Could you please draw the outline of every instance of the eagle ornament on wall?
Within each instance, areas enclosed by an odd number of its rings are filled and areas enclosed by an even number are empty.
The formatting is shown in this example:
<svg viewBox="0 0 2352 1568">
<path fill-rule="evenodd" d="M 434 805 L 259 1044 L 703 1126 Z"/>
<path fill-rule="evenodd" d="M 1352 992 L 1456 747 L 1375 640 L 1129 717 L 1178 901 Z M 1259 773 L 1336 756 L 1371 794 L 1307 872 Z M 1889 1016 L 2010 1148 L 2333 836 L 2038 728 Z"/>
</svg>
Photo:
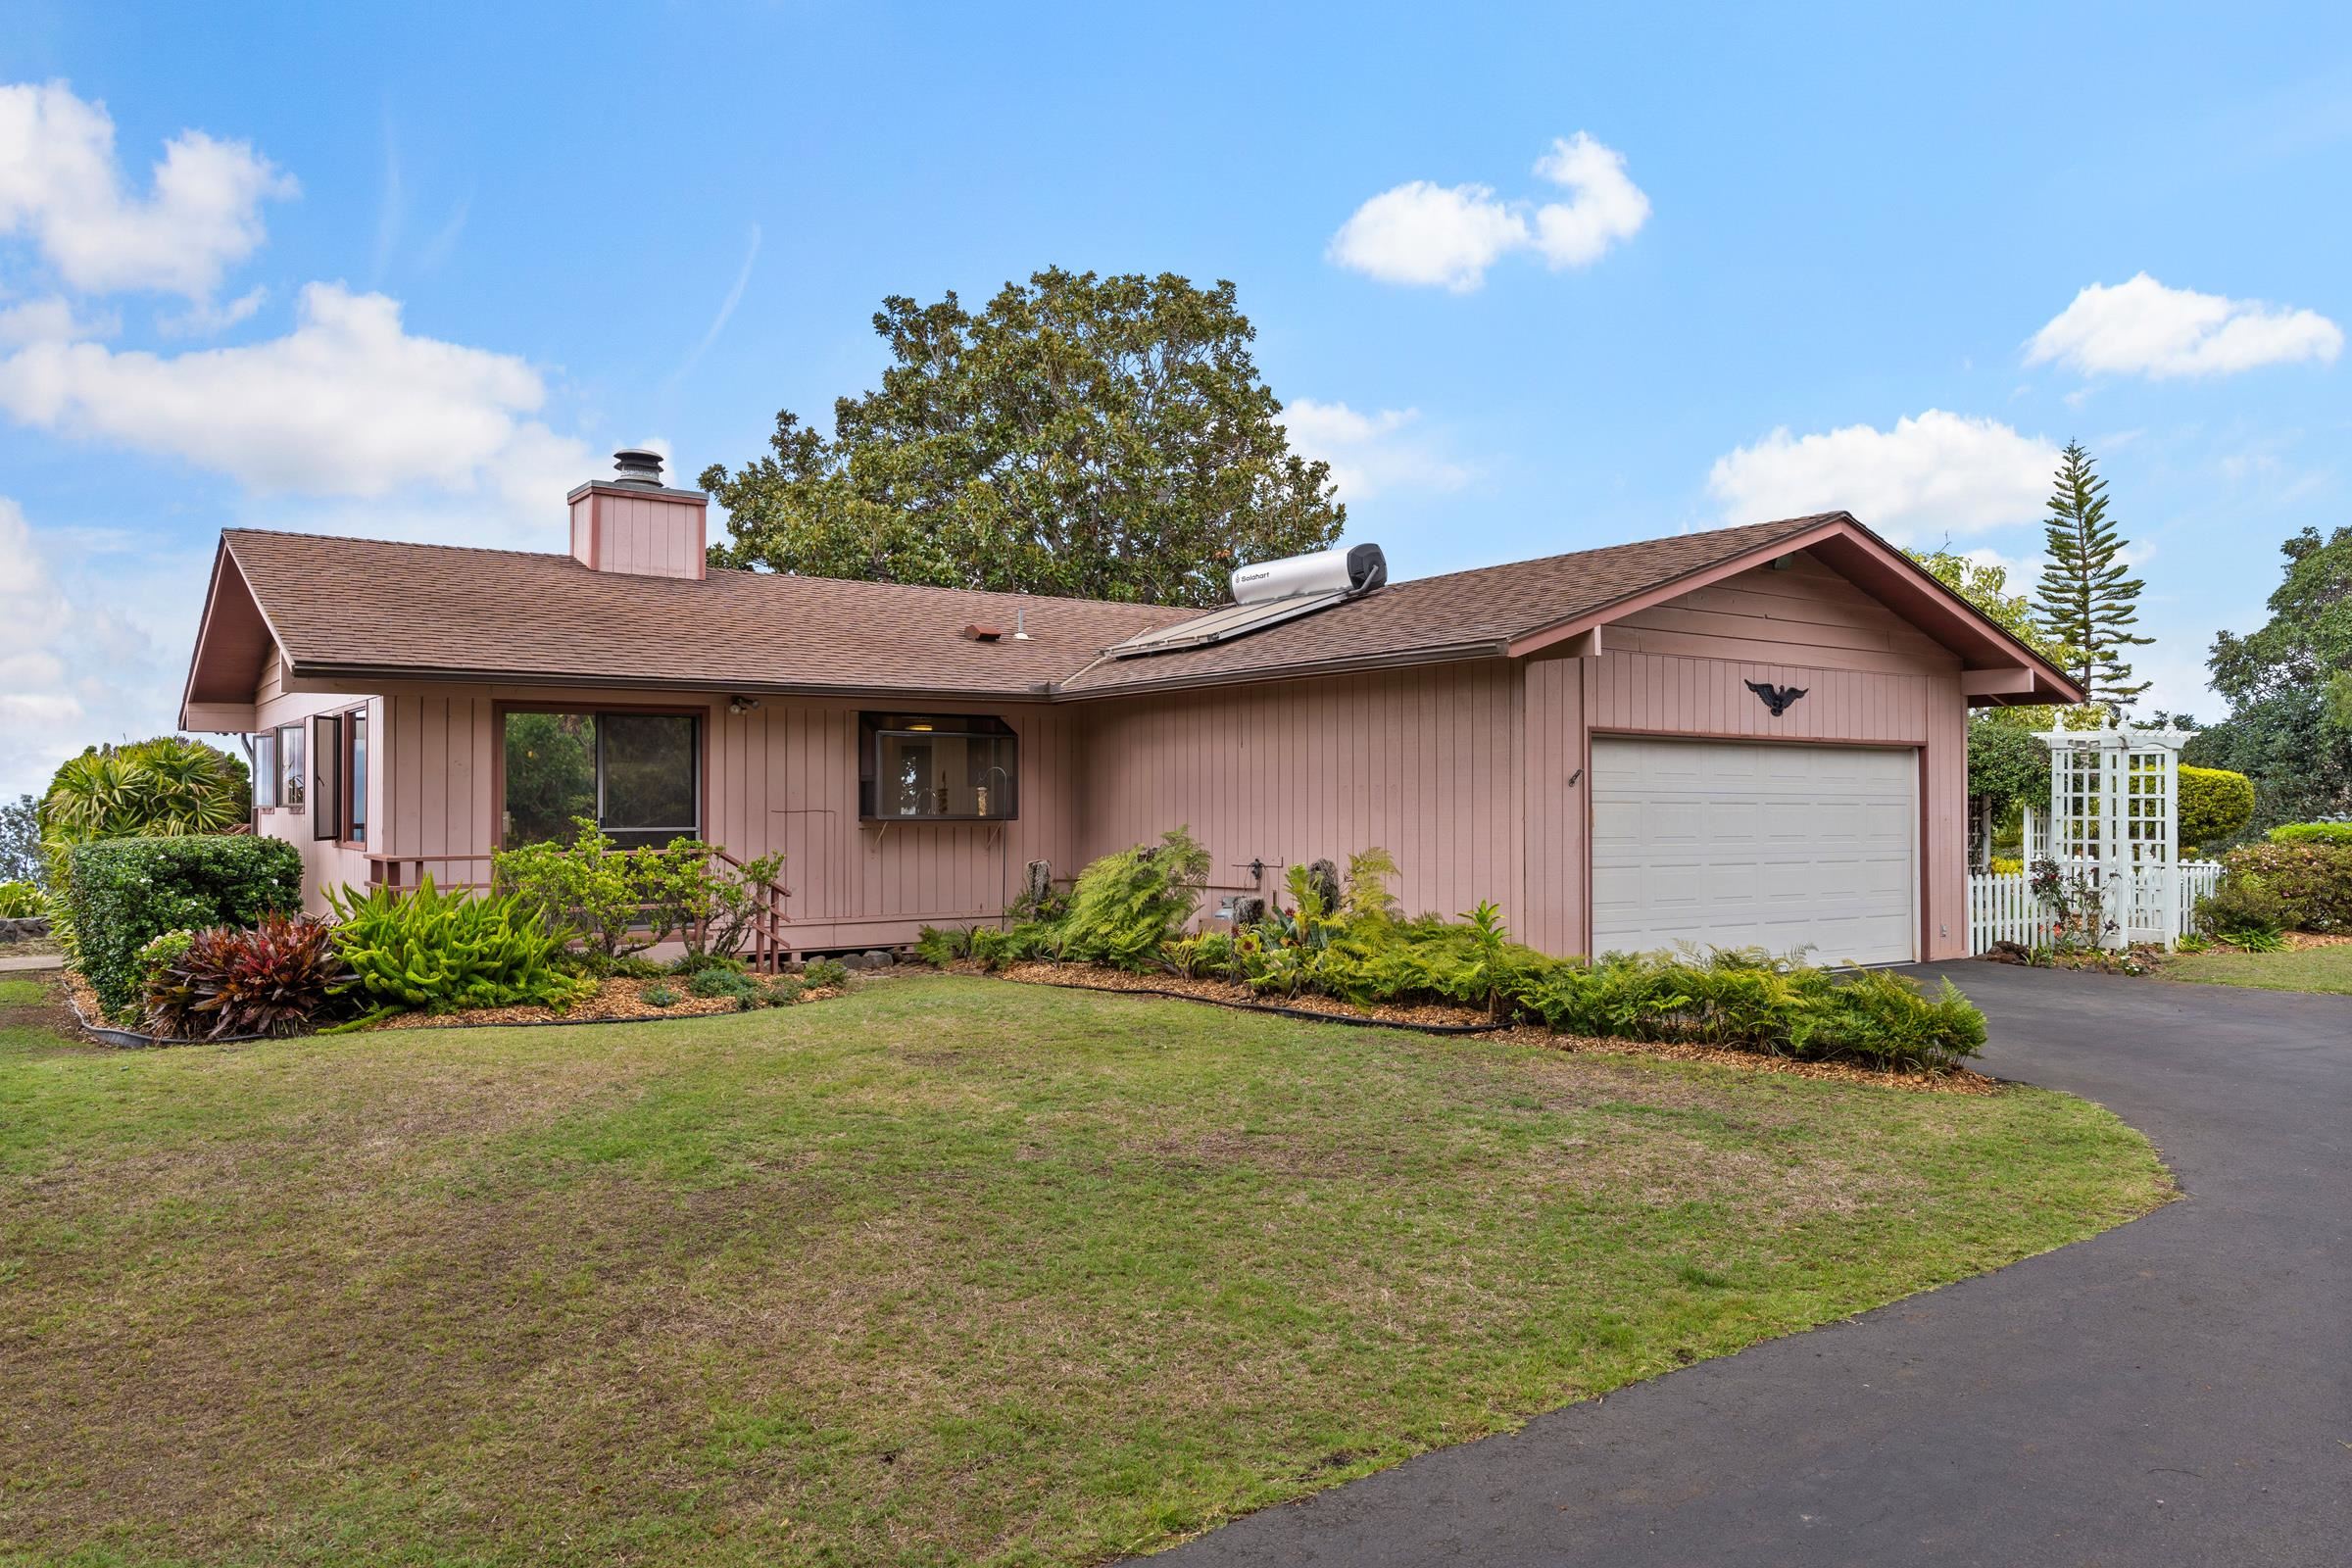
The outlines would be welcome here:
<svg viewBox="0 0 2352 1568">
<path fill-rule="evenodd" d="M 1773 716 L 1781 716 L 1797 700 L 1806 695 L 1806 689 L 1748 680 L 1743 683 L 1764 703 Z"/>
</svg>

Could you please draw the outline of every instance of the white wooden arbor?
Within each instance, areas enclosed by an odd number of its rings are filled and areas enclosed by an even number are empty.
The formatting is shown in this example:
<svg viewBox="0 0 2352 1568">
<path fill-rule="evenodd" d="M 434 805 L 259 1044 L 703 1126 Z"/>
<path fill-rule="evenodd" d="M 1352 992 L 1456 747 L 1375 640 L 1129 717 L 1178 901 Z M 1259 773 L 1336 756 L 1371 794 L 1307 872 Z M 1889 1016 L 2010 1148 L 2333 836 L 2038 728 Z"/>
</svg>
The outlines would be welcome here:
<svg viewBox="0 0 2352 1568">
<path fill-rule="evenodd" d="M 2180 730 L 2102 730 L 2042 732 L 2039 736 L 2051 751 L 2051 793 L 2048 855 L 2069 875 L 2085 875 L 2101 890 L 2105 914 L 2101 944 L 2118 949 L 2133 941 L 2172 947 L 2181 933 L 2182 914 L 2179 865 L 2178 784 L 2179 753 L 2189 737 Z"/>
</svg>

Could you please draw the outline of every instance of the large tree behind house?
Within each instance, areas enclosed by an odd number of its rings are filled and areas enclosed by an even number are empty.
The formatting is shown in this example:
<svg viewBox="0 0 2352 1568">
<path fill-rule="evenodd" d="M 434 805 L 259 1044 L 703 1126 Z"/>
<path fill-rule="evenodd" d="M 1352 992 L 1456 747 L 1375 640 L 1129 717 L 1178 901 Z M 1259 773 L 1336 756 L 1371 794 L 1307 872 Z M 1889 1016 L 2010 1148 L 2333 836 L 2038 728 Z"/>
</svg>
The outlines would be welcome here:
<svg viewBox="0 0 2352 1568">
<path fill-rule="evenodd" d="M 728 510 L 731 541 L 711 548 L 712 564 L 828 576 L 1195 606 L 1223 602 L 1226 574 L 1235 564 L 1329 547 L 1346 520 L 1326 466 L 1291 452 L 1274 393 L 1259 379 L 1248 346 L 1254 334 L 1228 281 L 1204 290 L 1174 274 L 1099 277 L 1052 269 L 1005 287 L 975 315 L 952 293 L 933 305 L 894 295 L 872 320 L 893 357 L 878 389 L 838 401 L 830 437 L 782 411 L 766 454 L 732 470 L 713 465 L 700 480 Z"/>
</svg>

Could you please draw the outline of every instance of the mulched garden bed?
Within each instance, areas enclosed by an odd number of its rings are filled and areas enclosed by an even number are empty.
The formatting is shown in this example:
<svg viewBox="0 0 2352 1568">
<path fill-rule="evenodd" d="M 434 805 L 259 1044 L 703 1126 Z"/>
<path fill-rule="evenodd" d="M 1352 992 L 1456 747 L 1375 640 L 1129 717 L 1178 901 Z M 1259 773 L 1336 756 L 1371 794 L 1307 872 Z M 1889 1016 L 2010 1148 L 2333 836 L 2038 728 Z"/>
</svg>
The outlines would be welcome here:
<svg viewBox="0 0 2352 1568">
<path fill-rule="evenodd" d="M 537 1005 L 482 1009 L 440 1014 L 416 1012 L 397 1014 L 358 1033 L 386 1030 L 637 1021 L 729 1013 L 740 1009 L 732 997 L 701 998 L 688 993 L 686 977 L 666 976 L 653 979 L 610 978 L 602 981 L 596 994 L 564 1011 Z M 679 1001 L 664 1008 L 643 1001 L 644 991 L 664 986 L 678 995 Z M 822 1001 L 844 993 L 832 988 L 812 988 L 803 992 L 800 1003 Z"/>
<path fill-rule="evenodd" d="M 664 976 L 652 979 L 610 978 L 600 983 L 597 993 L 564 1011 L 542 1006 L 522 1006 L 439 1013 L 403 1012 L 352 1032 L 358 1035 L 392 1030 L 627 1022 L 723 1014 L 740 1010 L 732 997 L 701 998 L 688 993 L 688 977 Z M 162 1037 L 107 1023 L 100 999 L 76 970 L 62 971 L 63 990 L 81 1030 L 106 1044 L 126 1048 L 230 1044 L 303 1036 Z M 644 991 L 667 986 L 680 1000 L 665 1008 L 643 1001 Z M 804 990 L 799 1003 L 822 1001 L 845 994 L 838 988 L 819 987 Z"/>
<path fill-rule="evenodd" d="M 949 972 L 1067 988 L 1167 996 L 1251 1010 L 1313 1017 L 1334 1022 L 1483 1037 L 1557 1051 L 1643 1056 L 1928 1093 L 1982 1095 L 2000 1093 L 2002 1081 L 1966 1067 L 1943 1073 L 1884 1071 L 1851 1063 L 1798 1060 L 1758 1052 L 1703 1045 L 1590 1038 L 1556 1033 L 1532 1024 L 1496 1025 L 1481 1010 L 1439 1004 L 1360 1007 L 1326 997 L 1303 996 L 1273 1005 L 1244 985 L 1227 981 L 1140 974 L 1084 964 L 1016 963 L 995 973 L 968 959 L 949 966 Z"/>
</svg>

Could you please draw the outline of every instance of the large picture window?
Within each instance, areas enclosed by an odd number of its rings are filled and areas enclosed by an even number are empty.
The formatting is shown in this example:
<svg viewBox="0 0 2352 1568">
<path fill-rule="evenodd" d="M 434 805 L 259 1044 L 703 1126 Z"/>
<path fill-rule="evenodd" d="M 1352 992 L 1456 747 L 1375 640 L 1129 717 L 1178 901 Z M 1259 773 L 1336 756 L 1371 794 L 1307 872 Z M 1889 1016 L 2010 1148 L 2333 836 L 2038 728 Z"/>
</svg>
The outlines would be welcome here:
<svg viewBox="0 0 2352 1568">
<path fill-rule="evenodd" d="M 701 834 L 700 719 L 692 714 L 611 712 L 510 711 L 505 715 L 505 787 L 503 843 L 508 847 L 572 838 L 575 818 L 590 818 L 620 848 L 656 847 Z"/>
<path fill-rule="evenodd" d="M 1005 820 L 1018 815 L 1017 738 L 1004 721 L 987 715 L 870 713 L 861 714 L 860 816 L 868 820 Z"/>
</svg>

